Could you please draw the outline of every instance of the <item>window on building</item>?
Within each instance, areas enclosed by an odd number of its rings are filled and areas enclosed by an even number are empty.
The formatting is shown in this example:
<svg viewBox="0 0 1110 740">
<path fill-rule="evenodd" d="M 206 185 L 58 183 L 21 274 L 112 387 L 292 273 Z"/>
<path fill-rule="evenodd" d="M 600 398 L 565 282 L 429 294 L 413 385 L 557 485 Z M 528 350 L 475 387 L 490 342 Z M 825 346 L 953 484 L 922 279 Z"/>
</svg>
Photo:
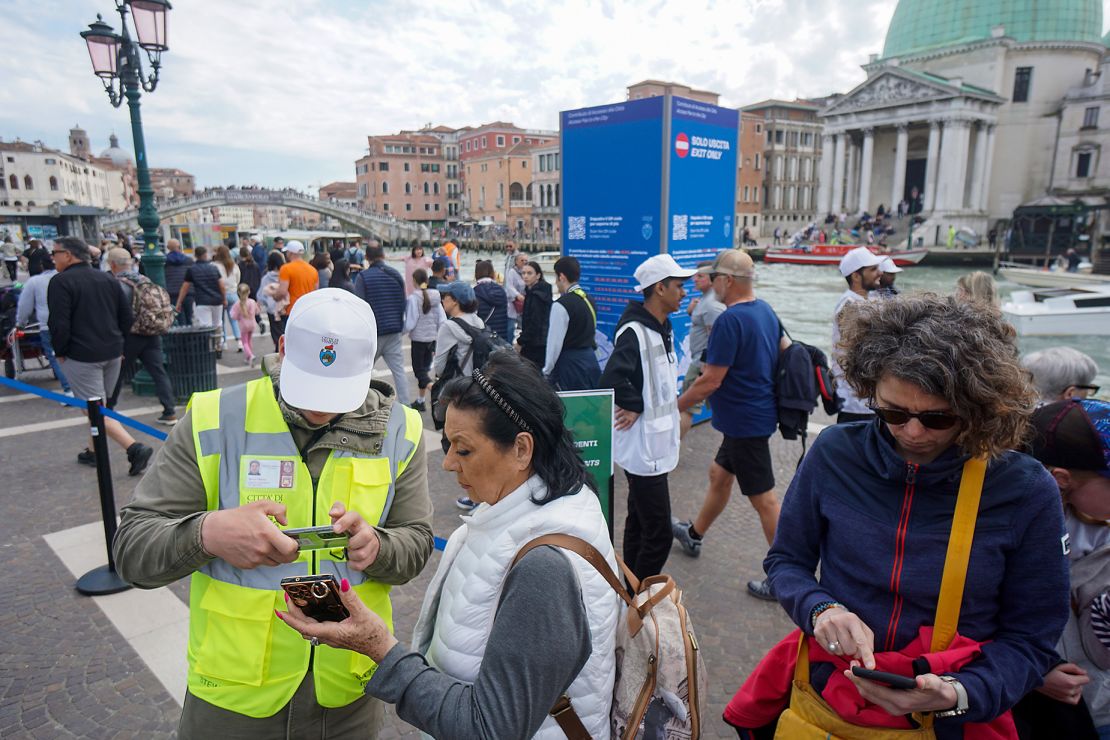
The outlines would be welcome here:
<svg viewBox="0 0 1110 740">
<path fill-rule="evenodd" d="M 411 212 L 412 210 L 412 204 L 410 203 L 406 203 L 405 206 L 405 211 L 407 212 Z"/>
<path fill-rule="evenodd" d="M 1015 71 L 1014 90 L 1013 88 L 1012 102 L 1028 102 L 1033 67 L 1018 67 Z"/>
<path fill-rule="evenodd" d="M 433 183 L 433 193 L 434 195 L 438 195 L 440 191 L 439 185 L 437 181 L 436 183 Z"/>
<path fill-rule="evenodd" d="M 379 163 L 378 170 L 384 172 L 389 171 L 389 163 L 384 161 Z"/>
<path fill-rule="evenodd" d="M 404 191 L 406 195 L 408 195 L 412 193 L 411 183 L 407 182 L 404 185 Z"/>
<path fill-rule="evenodd" d="M 496 135 L 496 147 L 505 147 L 505 137 L 501 135 Z"/>
<path fill-rule="evenodd" d="M 1088 129 L 1093 129 L 1098 127 L 1099 111 L 1100 110 L 1098 106 L 1086 108 L 1084 112 L 1083 128 Z"/>
<path fill-rule="evenodd" d="M 484 136 L 481 139 L 481 147 L 483 148 L 487 148 L 487 138 L 488 137 Z"/>
<path fill-rule="evenodd" d="M 763 127 L 761 123 L 757 123 L 755 127 L 755 130 L 756 134 L 761 134 L 763 130 Z"/>
<path fill-rule="evenodd" d="M 766 133 L 766 143 L 770 145 L 773 141 L 773 133 L 769 128 Z"/>
<path fill-rule="evenodd" d="M 743 202 L 747 202 L 749 199 L 750 190 L 750 186 L 745 185 L 743 189 Z"/>
<path fill-rule="evenodd" d="M 34 188 L 33 181 L 30 175 L 25 175 L 24 180 L 24 188 L 30 190 Z"/>
<path fill-rule="evenodd" d="M 424 181 L 423 186 L 423 191 L 425 195 L 426 195 L 430 194 L 430 190 L 429 183 Z"/>
<path fill-rule="evenodd" d="M 554 204 L 557 208 L 560 204 L 560 185 L 556 183 L 555 188 L 555 200 Z"/>
<path fill-rule="evenodd" d="M 390 210 L 389 203 L 383 203 L 383 211 L 387 211 L 388 212 Z"/>
<path fill-rule="evenodd" d="M 754 156 L 754 169 L 758 171 L 761 169 L 761 155 L 757 152 Z"/>
<path fill-rule="evenodd" d="M 1078 152 L 1076 159 L 1076 178 L 1086 178 L 1090 176 L 1092 157 L 1092 152 Z"/>
<path fill-rule="evenodd" d="M 440 209 L 440 205 L 439 203 L 435 203 L 434 205 L 433 203 L 433 210 L 438 212 Z"/>
<path fill-rule="evenodd" d="M 58 182 L 56 176 L 51 176 L 49 179 L 49 186 L 51 191 L 58 191 Z"/>
<path fill-rule="evenodd" d="M 384 194 L 388 194 L 389 192 L 389 186 L 388 182 L 383 182 L 382 185 L 382 193 Z"/>
<path fill-rule="evenodd" d="M 513 136 L 512 139 L 513 144 L 519 144 L 521 141 L 521 137 L 519 136 Z"/>
<path fill-rule="evenodd" d="M 430 206 L 432 204 L 426 203 L 424 205 L 424 211 L 426 212 L 430 212 L 431 209 Z"/>
<path fill-rule="evenodd" d="M 410 170 L 410 163 L 406 162 L 404 163 L 403 164 L 403 171 L 405 172 L 409 172 Z"/>
<path fill-rule="evenodd" d="M 774 133 L 774 142 L 777 144 L 783 144 L 785 139 L 784 131 L 780 130 L 776 130 Z"/>
</svg>

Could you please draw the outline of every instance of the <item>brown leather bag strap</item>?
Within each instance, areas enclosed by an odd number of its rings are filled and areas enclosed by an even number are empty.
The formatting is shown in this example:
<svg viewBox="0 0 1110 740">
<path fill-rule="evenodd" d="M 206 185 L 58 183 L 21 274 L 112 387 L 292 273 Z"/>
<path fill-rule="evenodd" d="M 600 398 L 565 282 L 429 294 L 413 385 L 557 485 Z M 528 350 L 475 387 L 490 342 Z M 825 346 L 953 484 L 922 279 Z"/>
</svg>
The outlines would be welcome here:
<svg viewBox="0 0 1110 740">
<path fill-rule="evenodd" d="M 568 696 L 563 694 L 548 713 L 556 722 L 569 740 L 593 740 L 591 736 L 574 709 Z"/>
<path fill-rule="evenodd" d="M 510 565 L 510 569 L 517 564 L 522 557 L 534 548 L 542 546 L 553 546 L 568 550 L 577 554 L 589 563 L 606 581 L 628 606 L 635 608 L 634 602 L 624 587 L 617 578 L 608 563 L 598 550 L 582 539 L 567 534 L 549 534 L 535 538 L 524 545 L 518 552 Z"/>
</svg>

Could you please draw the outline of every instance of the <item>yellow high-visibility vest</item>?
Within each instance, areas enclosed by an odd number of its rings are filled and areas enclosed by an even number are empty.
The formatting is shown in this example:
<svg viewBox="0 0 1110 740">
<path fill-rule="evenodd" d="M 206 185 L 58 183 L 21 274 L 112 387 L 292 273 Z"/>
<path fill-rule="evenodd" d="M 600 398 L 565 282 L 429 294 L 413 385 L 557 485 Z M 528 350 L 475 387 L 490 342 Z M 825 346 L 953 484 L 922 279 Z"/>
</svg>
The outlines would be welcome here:
<svg viewBox="0 0 1110 740">
<path fill-rule="evenodd" d="M 252 717 L 271 717 L 289 702 L 311 665 L 317 701 L 326 708 L 342 707 L 358 699 L 377 666 L 370 658 L 354 652 L 322 646 L 314 648 L 295 631 L 280 623 L 273 610 L 286 610 L 280 579 L 288 576 L 330 573 L 349 580 L 359 597 L 393 629 L 389 585 L 367 580 L 363 573 L 348 567 L 344 549 L 305 551 L 292 564 L 243 570 L 217 557 L 193 574 L 191 581 L 188 657 L 188 689 L 193 695 L 219 707 Z M 370 525 L 383 525 L 393 501 L 395 482 L 411 460 L 423 430 L 418 412 L 394 402 L 379 455 L 342 450 L 331 451 L 315 487 L 283 417 L 268 376 L 234 387 L 195 394 L 190 402 L 193 438 L 209 511 L 232 508 L 265 498 L 285 505 L 288 528 L 330 525 L 329 511 L 335 501 L 360 513 Z"/>
</svg>

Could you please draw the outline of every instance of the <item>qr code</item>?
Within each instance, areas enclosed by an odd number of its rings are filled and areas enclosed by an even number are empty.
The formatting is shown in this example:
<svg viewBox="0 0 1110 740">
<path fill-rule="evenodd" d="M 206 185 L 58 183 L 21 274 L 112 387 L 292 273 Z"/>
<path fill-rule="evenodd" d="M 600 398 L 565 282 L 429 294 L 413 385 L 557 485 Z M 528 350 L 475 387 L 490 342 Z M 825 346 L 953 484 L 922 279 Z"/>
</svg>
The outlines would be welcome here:
<svg viewBox="0 0 1110 740">
<path fill-rule="evenodd" d="M 688 215 L 673 215 L 672 220 L 672 241 L 687 240 Z"/>
<path fill-rule="evenodd" d="M 586 227 L 585 229 L 586 219 L 584 216 L 568 216 L 568 239 L 575 240 L 584 240 L 586 236 Z"/>
</svg>

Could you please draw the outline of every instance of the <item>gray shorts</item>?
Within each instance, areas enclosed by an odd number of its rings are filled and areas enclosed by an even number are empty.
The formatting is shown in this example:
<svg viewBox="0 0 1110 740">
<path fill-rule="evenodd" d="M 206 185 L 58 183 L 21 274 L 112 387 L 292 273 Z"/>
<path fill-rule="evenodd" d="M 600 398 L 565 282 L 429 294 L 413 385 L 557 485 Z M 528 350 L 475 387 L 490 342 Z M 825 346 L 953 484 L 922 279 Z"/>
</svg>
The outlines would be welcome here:
<svg viewBox="0 0 1110 740">
<path fill-rule="evenodd" d="M 120 373 L 122 358 L 118 357 L 111 360 L 99 362 L 84 362 L 68 359 L 62 365 L 63 371 L 69 383 L 75 398 L 82 400 L 87 400 L 93 398 L 99 398 L 106 402 L 113 392 Z"/>
</svg>

